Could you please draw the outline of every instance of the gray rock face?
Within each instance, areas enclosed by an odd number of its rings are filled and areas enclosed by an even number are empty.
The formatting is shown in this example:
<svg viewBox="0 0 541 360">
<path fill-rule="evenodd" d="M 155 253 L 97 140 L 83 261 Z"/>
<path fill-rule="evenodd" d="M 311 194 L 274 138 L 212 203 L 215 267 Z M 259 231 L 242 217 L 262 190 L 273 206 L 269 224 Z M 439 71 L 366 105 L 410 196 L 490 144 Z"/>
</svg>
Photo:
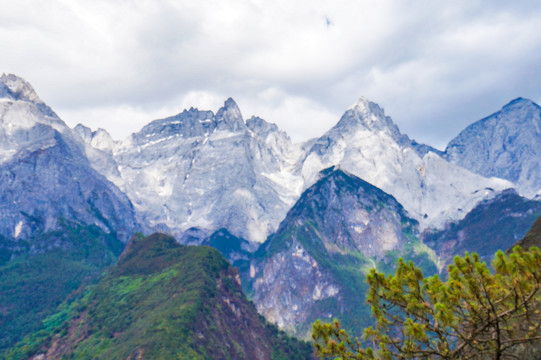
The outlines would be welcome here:
<svg viewBox="0 0 541 360">
<path fill-rule="evenodd" d="M 63 219 L 85 225 L 95 225 L 107 232 L 116 232 L 121 240 L 126 241 L 137 228 L 133 208 L 127 197 L 113 184 L 91 167 L 85 153 L 85 146 L 73 132 L 59 119 L 55 113 L 40 100 L 30 85 L 23 80 L 13 75 L 3 75 L 0 79 L 0 148 L 0 234 L 13 238 L 26 237 L 38 231 L 55 230 Z"/>
<path fill-rule="evenodd" d="M 328 269 L 322 268 L 318 261 L 306 250 L 302 244 L 293 238 L 290 244 L 280 252 L 262 262 L 254 261 L 250 267 L 250 275 L 253 279 L 254 298 L 253 299 L 260 314 L 283 330 L 302 338 L 307 337 L 310 324 L 315 321 L 314 310 L 319 302 L 331 298 L 342 299 L 341 289 Z M 334 309 L 329 308 L 325 314 L 317 313 L 317 317 L 323 316 L 329 318 L 336 314 Z"/>
<path fill-rule="evenodd" d="M 299 200 L 289 212 L 287 217 L 281 225 L 278 233 L 288 227 L 294 226 L 300 222 L 310 222 L 318 231 L 318 237 L 323 240 L 326 248 L 338 251 L 356 251 L 368 257 L 382 257 L 386 252 L 400 248 L 407 240 L 405 234 L 418 235 L 418 223 L 408 217 L 407 213 L 394 197 L 374 186 L 338 167 L 333 167 L 320 172 L 320 178 L 315 184 L 305 191 Z"/>
<path fill-rule="evenodd" d="M 281 224 L 277 232 L 258 249 L 251 263 L 249 273 L 245 276 L 251 281 L 254 294 L 253 299 L 260 313 L 286 330 L 304 338 L 310 328 L 310 324 L 318 318 L 338 317 L 344 320 L 344 314 L 355 314 L 365 321 L 369 321 L 361 308 L 356 310 L 356 300 L 361 299 L 364 286 L 365 271 L 375 265 L 374 260 L 382 260 L 388 252 L 396 250 L 405 255 L 408 245 L 417 233 L 418 225 L 416 221 L 408 218 L 404 209 L 393 197 L 360 179 L 337 168 L 330 168 L 321 173 L 321 178 L 313 186 L 306 190 Z"/>
<path fill-rule="evenodd" d="M 530 198 L 541 193 L 541 107 L 527 99 L 517 98 L 492 115 L 469 126 L 450 142 L 445 152 L 445 157 L 451 162 L 459 165 L 483 176 L 503 178 L 513 182 L 521 194 Z"/>
<path fill-rule="evenodd" d="M 298 196 L 291 188 L 291 184 L 285 184 L 274 180 L 273 175 L 279 174 L 290 166 L 289 153 L 293 147 L 287 135 L 261 119 L 252 119 L 245 123 L 237 106 L 232 99 L 228 99 L 220 110 L 215 115 L 210 111 L 201 111 L 192 108 L 170 118 L 153 121 L 116 148 L 113 155 L 121 175 L 119 179 L 109 178 L 123 189 L 135 205 L 143 222 L 155 229 L 168 230 L 180 238 L 182 232 L 193 227 L 214 231 L 225 227 L 234 235 L 255 242 L 262 242 L 277 226 Z"/>
</svg>

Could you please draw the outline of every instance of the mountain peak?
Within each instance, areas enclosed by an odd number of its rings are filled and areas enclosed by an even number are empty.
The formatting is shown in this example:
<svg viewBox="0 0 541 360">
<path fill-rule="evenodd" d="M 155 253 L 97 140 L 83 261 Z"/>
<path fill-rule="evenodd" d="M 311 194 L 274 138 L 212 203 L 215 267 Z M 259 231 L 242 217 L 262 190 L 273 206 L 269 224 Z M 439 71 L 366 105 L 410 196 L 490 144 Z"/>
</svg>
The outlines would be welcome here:
<svg viewBox="0 0 541 360">
<path fill-rule="evenodd" d="M 240 117 L 242 118 L 239 107 L 238 106 L 236 102 L 230 97 L 224 102 L 224 106 L 218 110 L 217 115 L 222 113 L 223 114 L 227 113 L 235 116 L 236 117 Z"/>
<path fill-rule="evenodd" d="M 171 250 L 182 247 L 175 239 L 167 235 L 159 233 L 155 233 L 147 237 L 139 233 L 133 236 L 120 256 L 115 271 L 121 274 L 145 274 L 158 271 L 173 264 L 177 261 L 176 257 L 171 255 Z"/>
<path fill-rule="evenodd" d="M 533 106 L 534 107 L 539 108 L 539 105 L 532 101 L 531 100 L 520 97 L 518 97 L 502 107 L 502 110 L 505 111 L 513 110 L 514 109 Z"/>
<path fill-rule="evenodd" d="M 276 124 L 267 122 L 263 119 L 258 117 L 253 116 L 246 121 L 246 125 L 249 129 L 263 137 L 265 137 L 272 133 L 278 132 L 281 133 Z M 287 134 L 284 133 L 284 136 L 287 137 Z"/>
<path fill-rule="evenodd" d="M 363 96 L 361 96 L 347 109 L 351 109 L 362 108 L 360 109 L 366 108 L 370 101 Z"/>
<path fill-rule="evenodd" d="M 227 108 L 234 108 L 238 109 L 238 105 L 237 104 L 234 100 L 233 98 L 229 97 L 224 103 L 224 107 Z"/>
<path fill-rule="evenodd" d="M 384 117 L 384 112 L 382 108 L 377 104 L 373 102 L 362 96 L 360 96 L 355 103 L 351 105 L 348 109 L 364 115 L 371 114 Z"/>
<path fill-rule="evenodd" d="M 355 128 L 361 127 L 373 131 L 383 131 L 388 133 L 399 142 L 401 135 L 397 127 L 393 122 L 391 118 L 385 115 L 384 110 L 377 104 L 368 100 L 361 96 L 355 103 L 348 108 L 336 126 L 341 131 L 350 131 Z"/>
<path fill-rule="evenodd" d="M 3 73 L 0 77 L 0 97 L 5 97 L 10 98 L 14 100 L 23 100 L 35 102 L 41 102 L 35 91 L 31 85 L 26 81 L 20 77 L 13 74 L 7 74 Z"/>
<path fill-rule="evenodd" d="M 349 176 L 352 174 L 350 174 L 343 169 L 340 165 L 334 165 L 332 166 L 327 168 L 320 171 L 319 174 L 319 179 L 336 176 L 342 174 L 344 174 Z"/>
<path fill-rule="evenodd" d="M 522 196 L 532 197 L 539 193 L 541 186 L 541 173 L 539 169 L 539 158 L 541 154 L 541 108 L 531 100 L 518 97 L 501 108 L 501 110 L 468 126 L 449 142 L 444 155 L 448 160 L 473 172 L 486 177 L 496 177 L 512 181 Z"/>
<path fill-rule="evenodd" d="M 219 109 L 216 114 L 216 118 L 219 128 L 223 123 L 227 129 L 232 131 L 236 131 L 240 130 L 245 127 L 244 121 L 242 115 L 238 106 L 236 102 L 232 98 L 228 98 L 225 102 L 223 107 Z"/>
</svg>

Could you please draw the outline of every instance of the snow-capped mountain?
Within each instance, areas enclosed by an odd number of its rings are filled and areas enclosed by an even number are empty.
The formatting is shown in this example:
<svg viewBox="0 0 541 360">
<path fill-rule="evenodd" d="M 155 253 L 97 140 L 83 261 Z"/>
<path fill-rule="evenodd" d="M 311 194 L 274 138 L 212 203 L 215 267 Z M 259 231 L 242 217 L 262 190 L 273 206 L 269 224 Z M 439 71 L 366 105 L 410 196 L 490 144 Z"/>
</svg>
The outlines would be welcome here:
<svg viewBox="0 0 541 360">
<path fill-rule="evenodd" d="M 473 172 L 489 177 L 494 176 L 512 181 L 521 194 L 530 198 L 541 193 L 541 107 L 529 100 L 521 98 L 517 98 L 506 105 L 499 111 L 469 126 L 450 142 L 446 149 L 445 156 L 449 161 L 468 169 Z"/>
<path fill-rule="evenodd" d="M 121 178 L 110 177 L 130 198 L 140 215 L 141 220 L 153 229 L 169 231 L 177 236 L 189 228 L 196 227 L 213 231 L 225 227 L 234 235 L 256 242 L 262 242 L 275 229 L 298 197 L 302 186 L 298 178 L 290 182 L 295 155 L 298 151 L 287 136 L 274 125 L 255 117 L 245 122 L 236 103 L 229 98 L 216 114 L 211 111 L 202 111 L 192 108 L 172 117 L 152 122 L 120 144 L 109 144 Z M 96 138 L 87 136 L 91 144 Z"/>
<path fill-rule="evenodd" d="M 231 98 L 216 112 L 191 109 L 169 118 L 154 121 L 122 142 L 114 141 L 105 130 L 92 131 L 81 124 L 71 131 L 37 96 L 29 84 L 13 75 L 4 75 L 0 89 L 2 125 L 0 152 L 0 161 L 7 162 L 20 150 L 30 151 L 50 146 L 55 142 L 53 134 L 62 134 L 69 148 L 80 152 L 81 159 L 73 162 L 86 163 L 120 188 L 133 203 L 140 220 L 150 230 L 164 230 L 179 236 L 189 228 L 199 228 L 211 233 L 224 227 L 233 235 L 258 243 L 274 232 L 303 190 L 315 183 L 318 172 L 335 164 L 394 196 L 420 224 L 420 228 L 443 228 L 446 222 L 460 220 L 479 202 L 513 186 L 511 182 L 500 179 L 483 177 L 445 160 L 438 151 L 413 141 L 403 134 L 378 105 L 362 98 L 346 111 L 337 124 L 321 137 L 302 144 L 292 144 L 288 136 L 274 125 L 254 116 L 245 122 L 236 103 Z M 529 117 L 534 124 L 539 123 L 539 106 L 518 99 L 503 109 L 502 114 L 514 113 L 514 118 Z M 461 148 L 451 144 L 445 156 L 457 163 L 458 156 L 451 150 Z M 529 163 L 528 180 L 535 174 L 537 162 L 532 159 Z M 499 119 L 505 117 L 499 113 L 487 119 Z M 510 178 L 524 184 L 520 177 Z M 520 135 L 525 138 L 539 135 Z"/>
<path fill-rule="evenodd" d="M 462 218 L 480 201 L 500 191 L 513 186 L 510 182 L 494 178 L 488 179 L 448 162 L 429 147 L 418 144 L 399 132 L 398 128 L 379 106 L 361 97 L 355 104 L 348 109 L 337 124 L 324 135 L 312 144 L 301 164 L 300 169 L 305 184 L 312 184 L 319 171 L 333 165 L 339 165 L 346 170 L 392 195 L 400 202 L 413 218 L 419 221 L 421 228 L 440 228 L 448 221 Z"/>
<path fill-rule="evenodd" d="M 43 103 L 36 94 L 30 84 L 14 75 L 10 75 L 3 74 L 0 79 L 0 163 L 5 163 L 13 159 L 16 154 L 23 149 L 29 151 L 36 150 L 51 143 L 51 138 L 44 133 L 52 134 L 47 130 L 62 132 L 68 131 L 67 127 L 46 104 Z"/>
<path fill-rule="evenodd" d="M 94 149 L 86 146 L 47 105 L 40 100 L 30 84 L 17 76 L 4 74 L 0 78 L 0 234 L 9 238 L 27 237 L 39 231 L 47 231 L 57 229 L 62 221 L 71 221 L 83 225 L 95 225 L 107 232 L 117 232 L 120 239 L 126 241 L 137 228 L 133 208 L 127 197 L 114 185 L 92 167 L 85 154 L 98 152 Z"/>
<path fill-rule="evenodd" d="M 103 157 L 106 152 L 111 155 L 108 160 L 86 153 L 94 167 L 125 192 L 135 205 L 141 221 L 151 229 L 170 232 L 180 238 L 185 230 L 196 228 L 204 229 L 208 234 L 225 227 L 234 235 L 258 243 L 277 229 L 279 223 L 303 191 L 314 183 L 320 170 L 337 165 L 394 196 L 419 223 L 421 228 L 443 228 L 445 223 L 463 218 L 477 203 L 514 185 L 502 179 L 486 178 L 442 159 L 440 152 L 426 145 L 416 143 L 403 134 L 379 106 L 361 97 L 342 117 L 336 125 L 321 137 L 301 144 L 292 144 L 286 134 L 265 120 L 254 117 L 245 122 L 236 103 L 230 98 L 217 113 L 192 108 L 172 117 L 154 121 L 122 142 L 114 142 L 104 130 L 93 131 L 80 125 L 75 129 L 88 144 L 100 150 L 98 154 Z"/>
</svg>

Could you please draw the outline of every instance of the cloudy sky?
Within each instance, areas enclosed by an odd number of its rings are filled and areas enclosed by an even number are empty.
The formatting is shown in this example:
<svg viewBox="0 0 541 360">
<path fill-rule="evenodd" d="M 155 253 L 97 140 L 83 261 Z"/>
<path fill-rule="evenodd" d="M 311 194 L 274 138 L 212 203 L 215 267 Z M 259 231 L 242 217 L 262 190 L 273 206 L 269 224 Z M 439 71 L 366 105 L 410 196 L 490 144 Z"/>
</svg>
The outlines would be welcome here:
<svg viewBox="0 0 541 360">
<path fill-rule="evenodd" d="M 190 106 L 217 111 L 227 97 L 234 97 L 245 118 L 256 115 L 276 123 L 297 141 L 320 135 L 334 125 L 347 107 L 363 96 L 381 105 L 405 133 L 419 141 L 441 148 L 468 124 L 496 111 L 509 101 L 520 96 L 541 103 L 541 6 L 539 1 L 483 1 L 297 0 L 170 0 L 97 0 L 89 1 L 47 0 L 0 0 L 0 72 L 17 74 L 31 83 L 41 97 L 71 126 L 81 122 L 93 128 L 104 127 L 116 138 L 122 138 L 154 119 L 173 115 Z"/>
</svg>

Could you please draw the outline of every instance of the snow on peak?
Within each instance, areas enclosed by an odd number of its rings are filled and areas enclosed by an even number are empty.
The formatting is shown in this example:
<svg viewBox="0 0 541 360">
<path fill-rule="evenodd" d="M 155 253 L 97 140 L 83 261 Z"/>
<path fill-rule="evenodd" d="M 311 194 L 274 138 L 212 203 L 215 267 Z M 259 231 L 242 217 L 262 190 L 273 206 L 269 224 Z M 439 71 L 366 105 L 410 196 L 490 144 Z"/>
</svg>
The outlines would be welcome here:
<svg viewBox="0 0 541 360">
<path fill-rule="evenodd" d="M 236 102 L 230 97 L 224 102 L 224 108 L 229 109 L 235 109 L 240 112 L 240 111 Z"/>
<path fill-rule="evenodd" d="M 287 134 L 278 129 L 277 125 L 273 123 L 270 123 L 259 117 L 252 116 L 251 118 L 246 121 L 246 126 L 255 133 L 259 135 L 264 138 L 268 136 L 269 134 L 278 132 L 283 133 L 283 136 L 287 137 Z"/>
<path fill-rule="evenodd" d="M 377 118 L 384 117 L 384 110 L 377 104 L 368 100 L 364 97 L 362 96 L 358 98 L 359 99 L 346 110 L 353 111 L 366 117 L 372 114 L 376 116 Z"/>
<path fill-rule="evenodd" d="M 82 139 L 86 141 L 84 142 L 90 143 L 93 133 L 92 135 L 92 130 L 88 127 L 84 125 L 79 123 L 73 128 L 74 132 L 80 135 Z"/>
<path fill-rule="evenodd" d="M 401 135 L 399 130 L 390 117 L 386 116 L 383 109 L 378 105 L 370 101 L 363 97 L 360 97 L 343 115 L 337 125 L 330 131 L 346 132 L 357 131 L 354 129 L 363 129 L 374 132 L 383 132 L 388 134 L 396 141 L 401 142 Z"/>
<path fill-rule="evenodd" d="M 224 103 L 224 106 L 218 110 L 217 115 L 217 116 L 232 117 L 243 119 L 239 108 L 237 104 L 232 98 L 228 98 Z"/>
<path fill-rule="evenodd" d="M 351 105 L 348 109 L 349 110 L 355 110 L 360 111 L 362 112 L 367 110 L 369 105 L 370 101 L 363 96 L 360 96 L 356 101 L 356 102 Z"/>
<path fill-rule="evenodd" d="M 520 108 L 531 107 L 539 109 L 540 107 L 534 102 L 528 99 L 525 99 L 521 97 L 518 97 L 502 107 L 502 111 L 512 111 Z"/>
<path fill-rule="evenodd" d="M 79 124 L 73 128 L 74 132 L 78 134 L 83 139 L 85 143 L 93 147 L 93 148 L 112 153 L 115 148 L 116 148 L 117 144 L 106 130 L 99 128 L 95 131 L 93 131 L 89 128 L 81 124 Z"/>
<path fill-rule="evenodd" d="M 23 79 L 13 74 L 2 74 L 0 77 L 0 130 L 6 138 L 0 137 L 0 141 L 13 143 L 17 132 L 21 130 L 25 131 L 39 124 L 50 126 L 56 130 L 62 132 L 68 128 L 63 121 L 42 101 L 39 98 L 31 85 Z"/>
<path fill-rule="evenodd" d="M 4 97 L 10 98 L 14 100 L 23 100 L 40 103 L 42 102 L 37 95 L 35 91 L 31 85 L 23 79 L 13 74 L 6 74 L 4 72 L 0 78 L 0 98 Z"/>
</svg>

